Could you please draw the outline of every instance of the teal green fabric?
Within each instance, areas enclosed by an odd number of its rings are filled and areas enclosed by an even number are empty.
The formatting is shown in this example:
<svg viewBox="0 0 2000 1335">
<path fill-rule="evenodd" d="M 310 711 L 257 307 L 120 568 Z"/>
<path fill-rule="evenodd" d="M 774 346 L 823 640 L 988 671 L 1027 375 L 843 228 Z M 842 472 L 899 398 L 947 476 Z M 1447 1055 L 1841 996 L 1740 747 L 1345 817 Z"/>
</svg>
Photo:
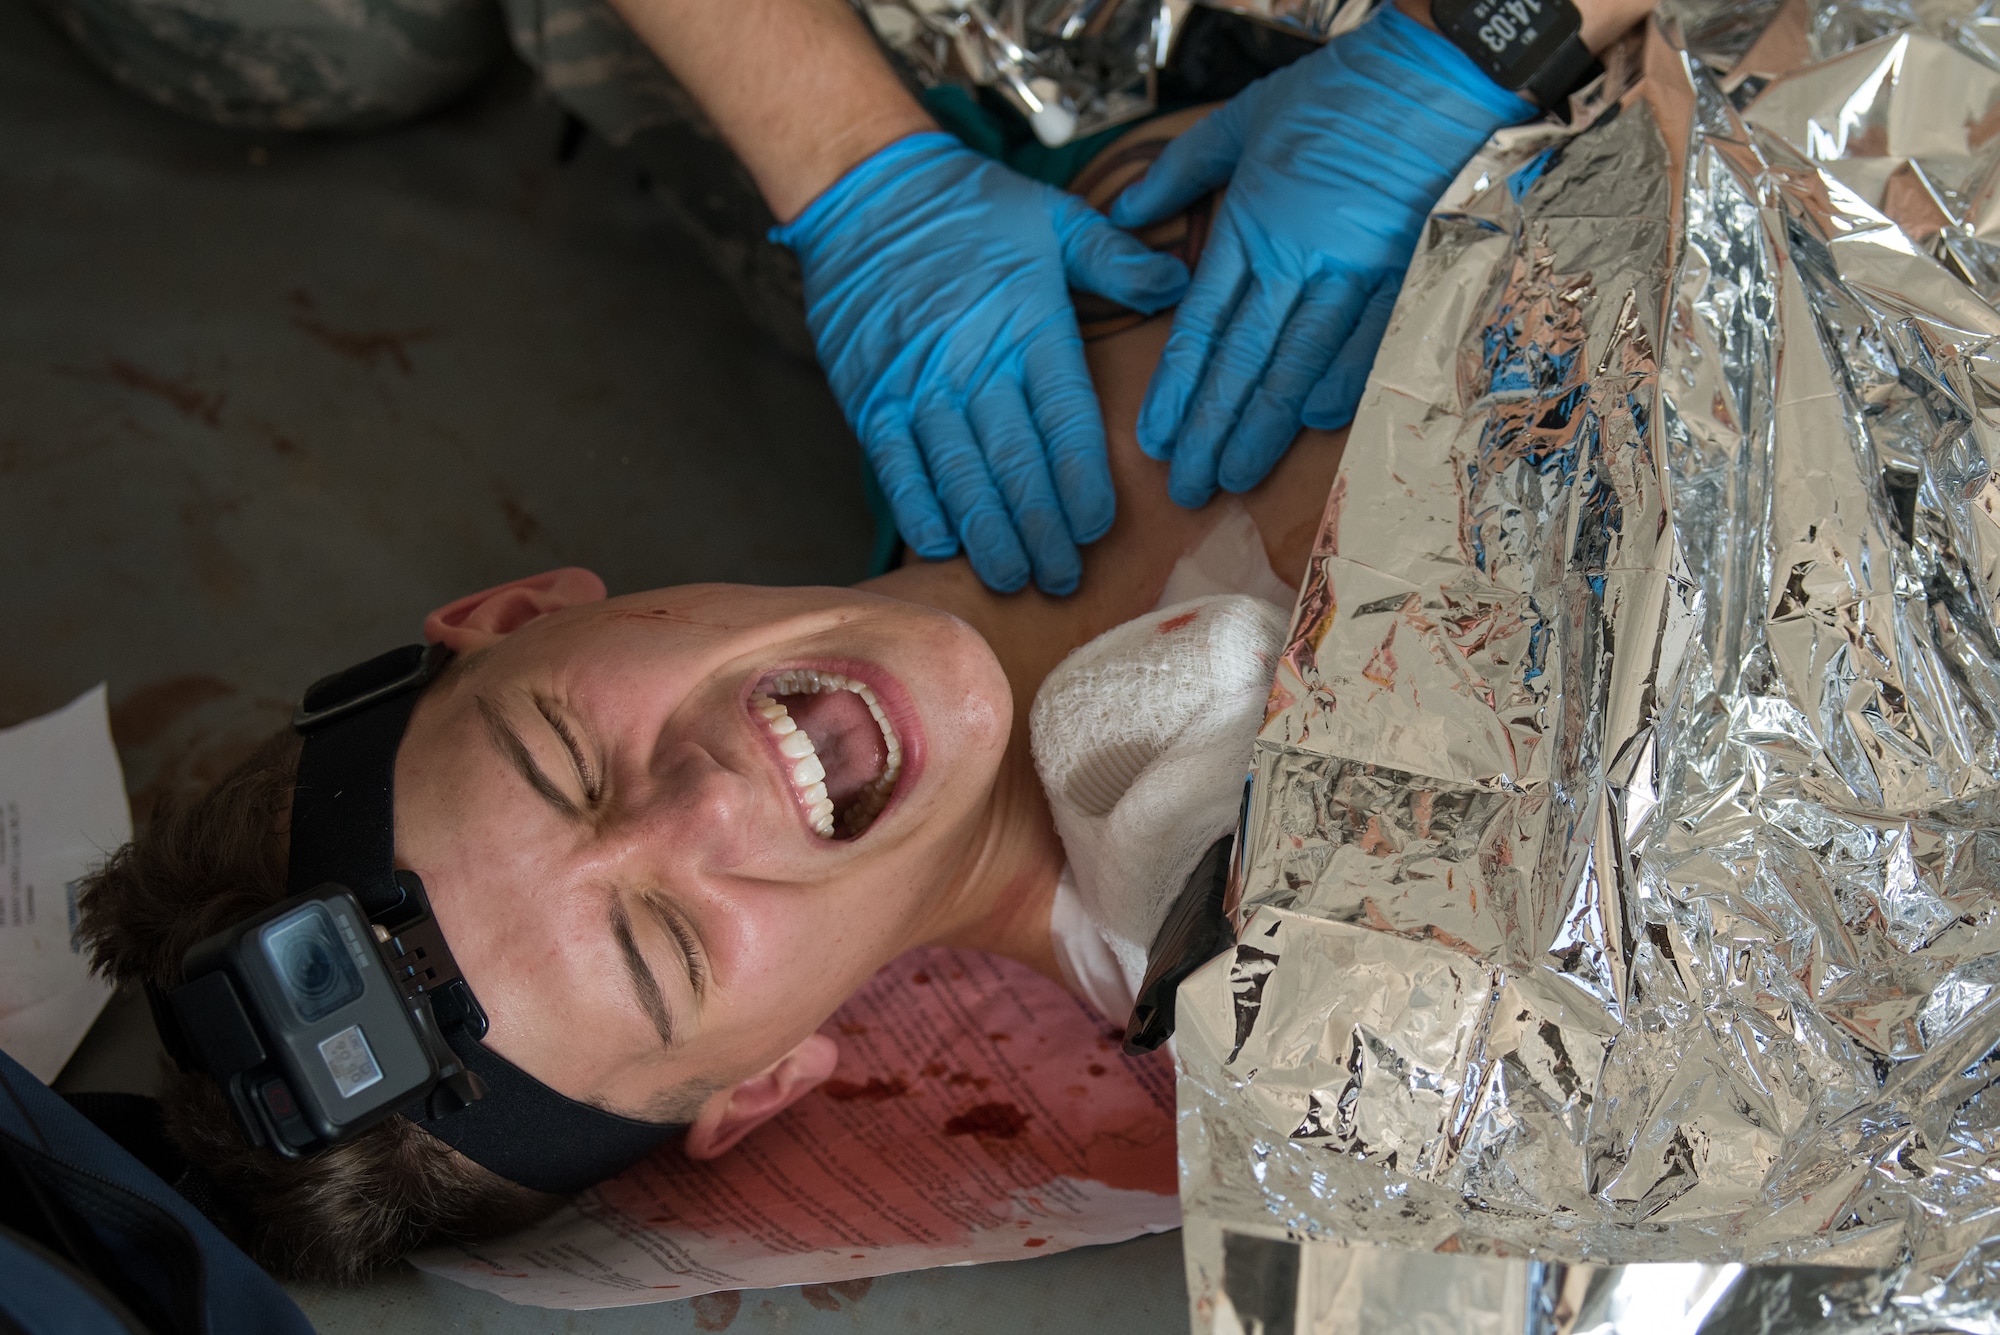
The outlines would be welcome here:
<svg viewBox="0 0 2000 1335">
<path fill-rule="evenodd" d="M 1028 178 L 1059 188 L 1064 187 L 1100 149 L 1130 128 L 1131 123 L 1123 123 L 1054 148 L 1041 144 L 1021 115 L 988 109 L 963 87 L 946 84 L 927 89 L 920 95 L 923 104 L 940 126 L 973 150 L 1003 163 Z"/>
<path fill-rule="evenodd" d="M 857 451 L 861 466 L 864 496 L 874 528 L 874 535 L 867 574 L 872 578 L 886 573 L 897 565 L 902 542 L 889 502 L 872 465 L 864 453 Z"/>
</svg>

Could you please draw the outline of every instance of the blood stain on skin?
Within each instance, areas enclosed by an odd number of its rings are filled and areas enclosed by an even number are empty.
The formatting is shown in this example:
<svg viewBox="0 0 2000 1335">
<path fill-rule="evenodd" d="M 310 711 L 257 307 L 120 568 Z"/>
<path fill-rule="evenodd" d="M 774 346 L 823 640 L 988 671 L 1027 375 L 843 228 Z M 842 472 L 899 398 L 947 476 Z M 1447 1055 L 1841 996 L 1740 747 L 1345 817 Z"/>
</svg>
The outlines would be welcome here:
<svg viewBox="0 0 2000 1335">
<path fill-rule="evenodd" d="M 692 627 L 709 624 L 683 612 L 665 608 L 623 608 L 607 613 L 611 620 L 638 623 L 653 622 Z"/>
<path fill-rule="evenodd" d="M 1187 626 L 1197 619 L 1199 613 L 1195 611 L 1190 611 L 1168 619 L 1156 628 L 1156 633 L 1163 635 L 1170 634 Z"/>
<path fill-rule="evenodd" d="M 928 985 L 932 981 L 930 975 L 926 972 L 922 971 L 912 974 L 909 980 L 913 985 Z"/>
<path fill-rule="evenodd" d="M 1107 1072 L 1107 1068 L 1100 1063 L 1093 1062 L 1088 1065 L 1086 1069 L 1091 1076 L 1096 1077 L 1103 1077 Z"/>
<path fill-rule="evenodd" d="M 692 1299 L 691 1304 L 694 1311 L 696 1328 L 703 1331 L 716 1332 L 727 1330 L 735 1320 L 741 1308 L 742 1299 L 740 1293 L 734 1290 L 701 1295 Z"/>
<path fill-rule="evenodd" d="M 1032 1117 L 1010 1102 L 989 1102 L 976 1105 L 946 1121 L 943 1127 L 945 1134 L 952 1136 L 972 1135 L 981 1139 L 998 1140 L 1014 1140 L 1022 1134 Z"/>
<path fill-rule="evenodd" d="M 863 1084 L 837 1079 L 829 1079 L 822 1087 L 827 1096 L 836 1101 L 880 1102 L 904 1096 L 909 1092 L 907 1084 L 900 1076 L 886 1081 L 879 1077 L 871 1077 Z"/>
</svg>

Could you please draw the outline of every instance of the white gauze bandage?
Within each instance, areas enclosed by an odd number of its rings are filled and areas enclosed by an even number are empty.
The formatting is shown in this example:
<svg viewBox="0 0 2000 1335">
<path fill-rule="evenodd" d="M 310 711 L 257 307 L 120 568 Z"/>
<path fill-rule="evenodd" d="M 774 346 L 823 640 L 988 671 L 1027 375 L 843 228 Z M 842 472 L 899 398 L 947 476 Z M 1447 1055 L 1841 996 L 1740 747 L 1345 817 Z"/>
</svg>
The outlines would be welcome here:
<svg viewBox="0 0 2000 1335">
<path fill-rule="evenodd" d="M 1122 958 L 1138 951 L 1139 962 L 1185 880 L 1212 842 L 1235 827 L 1253 743 L 1287 625 L 1287 612 L 1257 597 L 1226 595 L 1201 598 L 1161 609 L 1112 629 L 1070 654 L 1046 679 L 1035 699 L 1030 718 L 1032 752 L 1082 903 Z"/>
</svg>

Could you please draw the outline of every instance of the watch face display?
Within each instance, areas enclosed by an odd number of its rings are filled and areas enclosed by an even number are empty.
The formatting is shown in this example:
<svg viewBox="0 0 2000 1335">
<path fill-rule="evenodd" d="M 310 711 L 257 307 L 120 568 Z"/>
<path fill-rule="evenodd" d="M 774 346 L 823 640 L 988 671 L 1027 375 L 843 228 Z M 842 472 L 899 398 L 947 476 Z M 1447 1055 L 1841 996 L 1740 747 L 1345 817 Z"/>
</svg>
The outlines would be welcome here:
<svg viewBox="0 0 2000 1335">
<path fill-rule="evenodd" d="M 1509 88 L 1519 88 L 1580 25 L 1580 17 L 1571 0 L 1434 0 L 1433 17 L 1440 29 L 1473 58 L 1493 80 Z"/>
</svg>

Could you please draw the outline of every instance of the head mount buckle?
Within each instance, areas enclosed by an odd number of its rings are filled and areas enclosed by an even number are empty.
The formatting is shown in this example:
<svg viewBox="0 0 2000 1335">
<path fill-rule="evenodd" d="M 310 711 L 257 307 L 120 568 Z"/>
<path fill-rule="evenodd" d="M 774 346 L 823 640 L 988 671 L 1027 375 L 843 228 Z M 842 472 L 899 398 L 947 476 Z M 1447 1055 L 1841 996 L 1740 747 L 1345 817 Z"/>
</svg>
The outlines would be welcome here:
<svg viewBox="0 0 2000 1335">
<path fill-rule="evenodd" d="M 319 680 L 307 689 L 291 722 L 295 732 L 306 733 L 367 708 L 387 698 L 425 686 L 437 676 L 453 652 L 441 643 L 403 646 Z"/>
</svg>

